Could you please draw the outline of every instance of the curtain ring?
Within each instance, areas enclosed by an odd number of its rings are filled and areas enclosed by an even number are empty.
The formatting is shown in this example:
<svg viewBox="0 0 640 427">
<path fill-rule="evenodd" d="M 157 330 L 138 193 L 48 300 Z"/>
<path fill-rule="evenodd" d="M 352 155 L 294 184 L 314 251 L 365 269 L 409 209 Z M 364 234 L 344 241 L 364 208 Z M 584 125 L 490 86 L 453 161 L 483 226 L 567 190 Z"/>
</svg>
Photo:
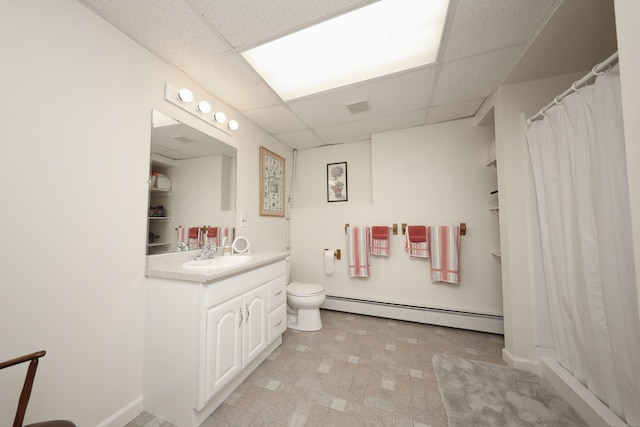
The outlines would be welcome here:
<svg viewBox="0 0 640 427">
<path fill-rule="evenodd" d="M 581 89 L 577 86 L 578 81 L 576 81 L 572 83 L 571 88 L 573 91 L 577 92 Z"/>
<path fill-rule="evenodd" d="M 555 99 L 553 101 L 555 105 L 557 105 L 561 104 L 561 100 L 559 99 L 560 95 L 557 96 L 553 98 Z"/>
<path fill-rule="evenodd" d="M 606 73 L 606 72 L 610 71 L 612 67 L 611 64 L 608 64 L 607 68 L 603 70 L 598 72 L 597 69 L 600 65 L 599 63 L 598 65 L 594 66 L 592 70 L 592 72 L 595 76 L 599 76 Z"/>
<path fill-rule="evenodd" d="M 547 116 L 546 115 L 546 112 L 543 107 L 541 110 L 540 108 L 539 114 L 543 117 Z"/>
</svg>

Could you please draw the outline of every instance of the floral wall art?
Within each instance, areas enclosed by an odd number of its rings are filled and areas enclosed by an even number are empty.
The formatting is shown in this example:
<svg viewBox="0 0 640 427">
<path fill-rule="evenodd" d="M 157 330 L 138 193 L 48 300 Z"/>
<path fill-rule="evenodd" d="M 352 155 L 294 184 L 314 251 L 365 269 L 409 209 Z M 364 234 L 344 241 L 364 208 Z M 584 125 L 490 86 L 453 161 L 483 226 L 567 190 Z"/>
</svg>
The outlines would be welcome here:
<svg viewBox="0 0 640 427">
<path fill-rule="evenodd" d="M 260 216 L 284 216 L 284 196 L 285 160 L 281 157 L 262 146 L 260 148 L 260 210 Z"/>
<path fill-rule="evenodd" d="M 347 162 L 341 162 L 339 163 L 335 163 L 327 164 L 327 202 L 339 202 L 348 200 L 347 168 Z"/>
</svg>

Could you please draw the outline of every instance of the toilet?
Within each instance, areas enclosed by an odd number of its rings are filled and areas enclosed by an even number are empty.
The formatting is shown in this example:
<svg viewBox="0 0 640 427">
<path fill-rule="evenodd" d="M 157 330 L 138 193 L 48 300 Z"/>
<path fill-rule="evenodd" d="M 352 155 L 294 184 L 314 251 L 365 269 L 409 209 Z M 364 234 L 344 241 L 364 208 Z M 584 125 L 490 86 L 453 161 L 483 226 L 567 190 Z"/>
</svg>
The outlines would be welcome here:
<svg viewBox="0 0 640 427">
<path fill-rule="evenodd" d="M 297 282 L 289 283 L 290 263 L 290 256 L 286 258 L 287 267 L 287 310 L 288 328 L 301 331 L 317 331 L 321 329 L 322 325 L 319 307 L 325 299 L 325 295 L 324 288 L 318 284 Z"/>
</svg>

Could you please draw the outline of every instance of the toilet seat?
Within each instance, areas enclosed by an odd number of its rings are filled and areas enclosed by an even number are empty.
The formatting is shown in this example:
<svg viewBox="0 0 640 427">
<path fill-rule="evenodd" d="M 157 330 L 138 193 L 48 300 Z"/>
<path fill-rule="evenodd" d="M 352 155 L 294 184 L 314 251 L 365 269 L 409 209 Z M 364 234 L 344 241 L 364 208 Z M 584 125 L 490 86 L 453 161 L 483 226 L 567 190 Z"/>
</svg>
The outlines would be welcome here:
<svg viewBox="0 0 640 427">
<path fill-rule="evenodd" d="M 288 295 L 304 297 L 320 295 L 324 293 L 324 289 L 320 284 L 309 283 L 295 282 L 287 285 L 287 293 Z"/>
</svg>

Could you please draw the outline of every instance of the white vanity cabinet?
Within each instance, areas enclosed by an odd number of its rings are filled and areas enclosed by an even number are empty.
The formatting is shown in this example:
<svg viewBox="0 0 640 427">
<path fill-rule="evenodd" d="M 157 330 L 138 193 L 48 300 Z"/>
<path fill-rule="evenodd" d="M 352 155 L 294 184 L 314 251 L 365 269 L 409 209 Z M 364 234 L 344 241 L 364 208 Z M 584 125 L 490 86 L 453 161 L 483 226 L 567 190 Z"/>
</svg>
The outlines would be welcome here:
<svg viewBox="0 0 640 427">
<path fill-rule="evenodd" d="M 279 257 L 276 261 L 210 282 L 197 282 L 172 278 L 147 277 L 147 304 L 144 359 L 144 410 L 181 427 L 198 426 L 223 402 L 244 379 L 282 343 L 282 334 L 286 328 L 286 263 Z"/>
<path fill-rule="evenodd" d="M 208 400 L 231 381 L 237 374 L 265 349 L 267 345 L 266 314 L 266 285 L 260 287 L 236 298 L 208 309 L 207 316 L 205 375 L 204 401 Z"/>
</svg>

